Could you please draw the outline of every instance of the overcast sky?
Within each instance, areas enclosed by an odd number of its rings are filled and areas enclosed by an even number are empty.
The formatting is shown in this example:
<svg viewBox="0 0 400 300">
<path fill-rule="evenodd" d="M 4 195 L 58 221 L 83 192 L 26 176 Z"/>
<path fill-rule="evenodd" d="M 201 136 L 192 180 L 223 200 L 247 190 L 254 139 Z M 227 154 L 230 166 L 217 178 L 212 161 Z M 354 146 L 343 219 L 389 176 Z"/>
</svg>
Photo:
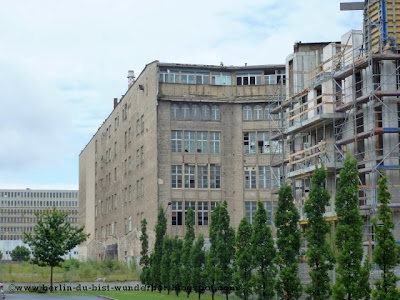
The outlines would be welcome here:
<svg viewBox="0 0 400 300">
<path fill-rule="evenodd" d="M 0 0 L 0 94 L 1 98 L 0 117 L 0 188 L 78 188 L 78 170 L 79 154 L 112 109 L 114 97 L 121 97 L 127 90 L 127 70 L 133 69 L 137 77 L 146 64 L 153 61 L 218 65 L 222 62 L 226 65 L 281 64 L 292 51 L 294 42 L 338 41 L 346 31 L 362 28 L 362 12 L 340 12 L 339 7 L 340 0 L 254 0 L 250 1 L 224 0 L 179 1 L 175 0 L 148 0 L 144 1 L 128 0 L 105 1 L 73 0 L 66 1 L 24 0 Z"/>
</svg>

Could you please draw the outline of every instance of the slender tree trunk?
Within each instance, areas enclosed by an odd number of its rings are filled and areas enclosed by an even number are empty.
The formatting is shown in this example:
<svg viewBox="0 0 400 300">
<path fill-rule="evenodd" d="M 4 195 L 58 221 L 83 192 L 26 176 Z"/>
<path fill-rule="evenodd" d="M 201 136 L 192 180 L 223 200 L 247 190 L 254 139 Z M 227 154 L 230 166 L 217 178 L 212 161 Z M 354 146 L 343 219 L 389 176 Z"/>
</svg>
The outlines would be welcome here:
<svg viewBox="0 0 400 300">
<path fill-rule="evenodd" d="M 51 284 L 50 286 L 51 288 L 51 292 L 53 292 L 53 266 L 51 266 L 51 270 L 50 279 L 51 283 L 50 281 Z"/>
</svg>

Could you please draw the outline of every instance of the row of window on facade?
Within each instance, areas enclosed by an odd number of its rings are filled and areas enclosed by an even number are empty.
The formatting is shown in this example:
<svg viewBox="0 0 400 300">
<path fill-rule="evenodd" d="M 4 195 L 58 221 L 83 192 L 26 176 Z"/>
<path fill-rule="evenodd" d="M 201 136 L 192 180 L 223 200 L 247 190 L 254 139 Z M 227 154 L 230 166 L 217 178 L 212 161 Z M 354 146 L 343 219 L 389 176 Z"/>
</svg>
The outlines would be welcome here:
<svg viewBox="0 0 400 300">
<path fill-rule="evenodd" d="M 7 206 L 12 207 L 54 207 L 52 206 L 59 207 L 74 207 L 78 206 L 78 201 L 68 201 L 62 200 L 58 201 L 53 201 L 25 200 L 1 200 L 1 206 L 3 207 Z"/>
<path fill-rule="evenodd" d="M 279 114 L 271 114 L 270 112 L 275 106 L 275 104 L 271 103 L 268 104 L 264 106 L 258 104 L 253 106 L 249 105 L 244 105 L 243 108 L 243 120 L 275 120 L 279 119 Z"/>
<path fill-rule="evenodd" d="M 0 217 L 0 222 L 5 223 L 36 223 L 38 220 L 38 218 L 34 217 Z M 71 217 L 70 216 L 67 220 L 72 223 L 77 223 L 77 218 Z"/>
<path fill-rule="evenodd" d="M 279 132 L 273 132 L 264 131 L 260 132 L 243 132 L 243 152 L 246 154 L 253 154 L 257 153 L 268 154 L 281 154 L 283 151 L 283 144 L 281 140 L 277 141 L 270 139 L 274 136 Z"/>
<path fill-rule="evenodd" d="M 0 235 L 0 240 L 22 240 L 24 239 L 24 235 L 16 235 L 10 234 L 6 234 L 4 235 Z M 6 251 L 6 254 L 11 254 L 11 251 Z M 8 252 L 10 253 L 7 253 Z"/>
<path fill-rule="evenodd" d="M 192 131 L 173 130 L 171 133 L 171 151 L 174 153 L 182 153 L 180 152 L 189 153 L 200 153 L 204 154 L 211 153 L 220 153 L 220 132 Z"/>
<path fill-rule="evenodd" d="M 0 226 L 0 232 L 33 232 L 35 227 L 33 226 Z M 23 222 L 19 222 L 17 223 L 21 223 Z M 3 219 L 5 218 L 0 218 Z M 6 221 L 1 221 L 4 222 Z"/>
<path fill-rule="evenodd" d="M 220 121 L 221 118 L 219 105 L 213 104 L 215 105 L 201 104 L 190 104 L 182 103 L 178 104 L 174 102 L 171 106 L 171 120 L 193 120 Z"/>
<path fill-rule="evenodd" d="M 285 84 L 285 74 L 282 74 L 285 70 L 275 70 L 261 71 L 257 70 L 251 71 L 236 71 L 235 73 L 229 72 L 212 72 L 205 70 L 188 70 L 160 69 L 160 76 L 159 78 L 161 83 L 178 83 L 187 84 L 210 85 L 233 85 L 232 82 L 236 82 L 236 85 L 268 85 Z"/>
<path fill-rule="evenodd" d="M 24 192 L 12 192 L 6 191 L 8 192 L 0 192 L 0 197 L 7 198 L 51 198 L 78 198 L 78 193 L 76 192 Z"/>
<path fill-rule="evenodd" d="M 36 213 L 36 212 L 43 213 L 43 211 L 47 211 L 44 209 L 17 209 L 1 208 L 0 210 L 0 214 L 5 215 L 24 215 L 28 214 L 32 215 Z M 78 211 L 77 209 L 65 210 L 67 209 L 61 209 L 61 211 L 65 211 L 66 212 L 70 215 L 77 215 Z"/>
<path fill-rule="evenodd" d="M 111 223 L 106 225 L 105 227 L 103 226 L 101 226 L 100 231 L 100 235 L 99 237 L 99 232 L 97 228 L 95 230 L 95 239 L 98 240 L 101 238 L 104 239 L 108 236 L 115 236 L 117 233 L 116 228 L 117 230 L 117 222 L 111 222 Z"/>
<path fill-rule="evenodd" d="M 171 165 L 171 187 L 176 189 L 177 188 L 183 188 L 192 189 L 196 188 L 203 189 L 217 189 L 221 188 L 221 171 L 220 166 L 214 165 L 213 164 L 207 165 L 192 165 L 187 164 L 183 165 Z"/>
<path fill-rule="evenodd" d="M 244 174 L 244 185 L 245 189 L 260 189 L 279 188 L 281 180 L 282 169 L 278 167 L 262 166 L 256 167 L 245 167 Z"/>
</svg>

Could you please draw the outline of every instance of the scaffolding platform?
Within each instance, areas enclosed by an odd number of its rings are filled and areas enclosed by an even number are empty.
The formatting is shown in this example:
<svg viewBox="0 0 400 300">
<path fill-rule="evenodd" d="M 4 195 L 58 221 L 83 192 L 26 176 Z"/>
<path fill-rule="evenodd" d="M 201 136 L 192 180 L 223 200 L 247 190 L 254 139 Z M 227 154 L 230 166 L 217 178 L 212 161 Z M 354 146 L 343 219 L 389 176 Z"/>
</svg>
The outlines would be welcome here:
<svg viewBox="0 0 400 300">
<path fill-rule="evenodd" d="M 352 108 L 353 108 L 354 104 L 359 105 L 367 103 L 370 99 L 372 97 L 380 98 L 385 97 L 393 96 L 398 97 L 400 97 L 400 90 L 395 90 L 397 91 L 376 91 L 372 94 L 371 95 L 367 95 L 356 98 L 355 102 L 349 102 L 345 104 L 336 107 L 336 112 L 343 112 L 347 111 Z"/>
<path fill-rule="evenodd" d="M 355 136 L 354 136 L 336 141 L 336 145 L 340 146 L 348 144 L 353 142 L 357 139 L 363 139 L 371 137 L 374 135 L 378 135 L 386 133 L 400 133 L 400 128 L 379 127 L 378 127 L 373 130 L 374 131 L 360 133 Z"/>
<path fill-rule="evenodd" d="M 281 112 L 282 109 L 285 109 L 289 107 L 293 102 L 297 102 L 301 100 L 301 97 L 303 97 L 307 95 L 310 90 L 308 87 L 300 92 L 284 100 L 281 104 L 274 108 L 270 111 L 270 114 L 276 114 L 280 112 Z"/>
</svg>

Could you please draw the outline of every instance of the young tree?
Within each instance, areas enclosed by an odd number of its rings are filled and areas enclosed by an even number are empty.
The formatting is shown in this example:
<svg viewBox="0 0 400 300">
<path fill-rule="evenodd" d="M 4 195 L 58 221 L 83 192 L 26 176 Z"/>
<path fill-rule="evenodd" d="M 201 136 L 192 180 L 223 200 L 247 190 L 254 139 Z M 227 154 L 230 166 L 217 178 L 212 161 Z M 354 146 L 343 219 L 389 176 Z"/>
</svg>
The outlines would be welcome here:
<svg viewBox="0 0 400 300">
<path fill-rule="evenodd" d="M 275 217 L 275 224 L 277 228 L 277 245 L 278 251 L 277 256 L 277 260 L 279 267 L 279 272 L 276 284 L 277 295 L 282 299 L 294 300 L 300 298 L 302 293 L 302 288 L 300 280 L 298 276 L 298 265 L 297 256 L 299 252 L 301 240 L 301 236 L 298 224 L 300 217 L 298 211 L 294 205 L 292 189 L 289 185 L 285 184 L 281 186 L 279 191 L 277 211 Z"/>
<path fill-rule="evenodd" d="M 183 243 L 182 240 L 177 237 L 175 237 L 172 242 L 171 248 L 172 248 L 171 254 L 170 271 L 170 282 L 177 296 L 179 296 L 179 294 L 181 290 L 181 255 L 183 247 Z"/>
<path fill-rule="evenodd" d="M 182 286 L 185 288 L 188 298 L 192 290 L 191 285 L 191 269 L 192 269 L 190 257 L 190 253 L 193 247 L 193 243 L 195 238 L 194 227 L 194 217 L 195 217 L 193 209 L 189 206 L 187 213 L 185 221 L 186 227 L 186 232 L 183 243 L 183 248 L 181 262 L 181 275 L 182 281 L 181 279 Z"/>
<path fill-rule="evenodd" d="M 200 234 L 195 243 L 191 251 L 190 257 L 192 269 L 191 272 L 191 285 L 198 294 L 198 299 L 200 299 L 203 292 L 204 294 L 206 284 L 205 263 L 205 253 L 203 249 L 204 245 L 204 238 L 202 234 Z"/>
<path fill-rule="evenodd" d="M 212 300 L 214 300 L 214 296 L 217 290 L 217 283 L 216 279 L 217 267 L 217 239 L 219 232 L 219 215 L 220 205 L 218 204 L 214 209 L 211 215 L 211 221 L 209 231 L 209 235 L 210 247 L 206 254 L 206 265 L 207 281 L 207 285 L 210 289 L 211 294 L 212 296 Z"/>
<path fill-rule="evenodd" d="M 150 269 L 152 286 L 157 287 L 160 293 L 162 289 L 161 278 L 161 262 L 163 251 L 163 243 L 164 237 L 166 232 L 167 222 L 164 211 L 162 206 L 160 206 L 158 211 L 158 215 L 157 222 L 155 230 L 156 234 L 155 242 L 154 251 L 151 256 L 151 260 L 150 261 L 151 265 Z"/>
<path fill-rule="evenodd" d="M 2 260 L 3 256 L 3 254 L 1 250 L 0 252 L 0 260 Z"/>
<path fill-rule="evenodd" d="M 146 285 L 150 284 L 150 260 L 148 252 L 149 245 L 148 244 L 147 223 L 146 219 L 141 220 L 141 234 L 140 238 L 141 244 L 141 252 L 140 265 L 142 269 L 142 271 L 140 275 L 141 282 Z"/>
<path fill-rule="evenodd" d="M 160 273 L 162 286 L 167 289 L 169 295 L 172 287 L 171 283 L 170 272 L 171 265 L 172 245 L 172 239 L 167 236 L 165 236 L 163 242 L 163 253 L 161 263 L 161 268 Z"/>
<path fill-rule="evenodd" d="M 258 296 L 259 299 L 269 300 L 274 298 L 275 293 L 274 288 L 275 278 L 277 273 L 277 269 L 275 265 L 276 253 L 272 236 L 271 230 L 267 222 L 267 213 L 262 202 L 258 201 L 257 205 L 258 207 L 254 218 L 255 220 L 251 240 L 251 247 L 256 274 L 253 277 L 253 285 L 255 292 Z"/>
<path fill-rule="evenodd" d="M 395 275 L 394 271 L 394 267 L 400 263 L 400 250 L 398 245 L 396 245 L 393 234 L 393 230 L 395 226 L 392 217 L 393 210 L 387 205 L 390 203 L 391 195 L 388 190 L 387 179 L 383 174 L 378 183 L 378 202 L 380 202 L 380 206 L 378 212 L 378 216 L 372 220 L 375 234 L 375 239 L 376 243 L 373 253 L 373 261 L 379 266 L 382 271 L 381 279 L 375 282 L 376 288 L 372 294 L 373 300 L 383 300 L 400 299 L 400 292 L 396 288 L 396 283 L 400 278 Z"/>
<path fill-rule="evenodd" d="M 233 281 L 233 268 L 232 266 L 234 258 L 235 250 L 234 246 L 235 244 L 235 233 L 233 229 L 230 225 L 230 218 L 227 209 L 227 203 L 225 200 L 222 205 L 219 209 L 218 220 L 217 250 L 216 281 L 222 292 L 225 293 L 227 299 L 232 289 Z"/>
<path fill-rule="evenodd" d="M 236 240 L 235 267 L 234 282 L 235 290 L 235 294 L 240 298 L 245 300 L 250 299 L 252 293 L 252 274 L 253 264 L 250 239 L 252 235 L 252 226 L 246 216 L 241 221 L 239 225 Z"/>
<path fill-rule="evenodd" d="M 330 280 L 328 272 L 333 269 L 335 259 L 332 251 L 326 240 L 326 236 L 331 228 L 324 218 L 325 206 L 329 205 L 330 196 L 329 192 L 325 189 L 325 183 L 327 175 L 324 166 L 316 169 L 312 178 L 312 185 L 309 197 L 306 201 L 304 208 L 308 219 L 308 227 L 306 234 L 308 244 L 307 254 L 310 271 L 311 283 L 304 289 L 308 295 L 306 299 L 313 300 L 324 300 L 329 299 L 332 293 L 330 284 Z"/>
<path fill-rule="evenodd" d="M 340 175 L 335 200 L 336 212 L 338 219 L 336 230 L 336 243 L 338 251 L 337 259 L 338 265 L 336 271 L 336 283 L 333 287 L 333 295 L 336 300 L 353 299 L 355 300 L 368 298 L 371 291 L 368 283 L 369 275 L 369 266 L 368 262 L 362 267 L 361 263 L 363 258 L 362 234 L 363 222 L 358 207 L 359 203 L 358 194 L 359 181 L 357 163 L 357 159 L 351 159 L 350 154 L 347 154 L 344 164 L 344 168 L 340 171 Z"/>
<path fill-rule="evenodd" d="M 74 227 L 67 221 L 68 213 L 54 209 L 46 211 L 42 215 L 36 214 L 38 221 L 34 229 L 34 233 L 24 233 L 24 243 L 28 244 L 32 252 L 33 257 L 32 262 L 40 266 L 50 266 L 50 277 L 51 291 L 53 288 L 53 268 L 60 265 L 60 263 L 64 261 L 63 256 L 65 255 L 76 246 L 85 241 L 90 235 L 84 233 L 84 226 L 80 227 Z"/>
<path fill-rule="evenodd" d="M 29 249 L 24 246 L 16 246 L 16 248 L 14 248 L 10 255 L 12 260 L 15 261 L 28 261 L 30 257 L 30 253 Z"/>
</svg>

